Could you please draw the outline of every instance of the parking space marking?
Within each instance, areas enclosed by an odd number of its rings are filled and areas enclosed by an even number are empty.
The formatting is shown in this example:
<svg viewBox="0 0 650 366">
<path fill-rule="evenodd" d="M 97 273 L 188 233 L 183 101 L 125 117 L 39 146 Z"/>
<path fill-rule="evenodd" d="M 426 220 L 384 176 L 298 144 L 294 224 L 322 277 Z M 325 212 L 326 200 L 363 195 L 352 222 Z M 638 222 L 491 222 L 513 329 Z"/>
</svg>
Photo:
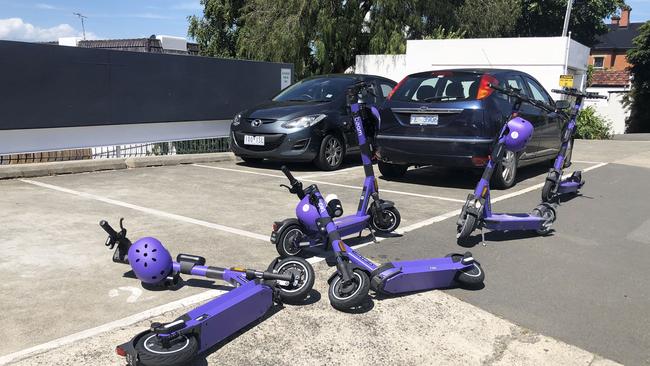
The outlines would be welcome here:
<svg viewBox="0 0 650 366">
<path fill-rule="evenodd" d="M 313 174 L 299 177 L 302 179 L 316 178 L 318 177 L 331 176 L 349 172 L 355 170 L 361 170 L 363 166 L 356 166 L 347 168 L 343 169 L 340 169 L 332 172 L 318 173 Z"/>
<path fill-rule="evenodd" d="M 136 323 L 183 307 L 187 307 L 215 297 L 226 292 L 221 290 L 209 290 L 204 292 L 163 305 L 154 308 L 131 316 L 67 336 L 4 356 L 0 356 L 0 365 L 19 360 L 78 341 L 98 335 L 121 327 L 125 327 Z M 397 230 L 397 233 L 402 234 L 448 219 L 459 214 L 461 209 L 457 209 L 413 224 Z M 542 187 L 544 183 L 540 183 L 493 199 L 493 203 L 524 194 Z M 92 195 L 25 179 L 19 179 L 24 182 L 69 193 L 93 197 Z M 598 163 L 581 171 L 586 172 L 608 165 L 608 163 Z M 310 257 L 307 261 L 313 264 L 323 261 L 325 257 Z M 353 248 L 358 249 L 374 243 L 370 242 L 356 245 Z M 377 237 L 378 242 L 385 240 L 385 237 Z M 109 200 L 98 196 L 102 201 Z M 265 242 L 269 239 L 264 237 Z"/>
<path fill-rule="evenodd" d="M 382 192 L 404 195 L 425 198 L 435 199 L 445 201 L 462 203 L 466 200 L 430 195 L 420 194 L 393 190 L 381 189 Z M 254 174 L 266 176 L 286 179 L 285 175 L 276 175 L 272 174 L 227 168 L 203 165 L 201 164 L 192 164 L 193 166 L 212 169 L 244 173 L 249 174 Z M 310 179 L 305 177 L 297 177 L 305 181 L 318 184 L 335 186 L 340 187 L 358 190 L 360 190 L 360 186 L 354 186 L 336 183 L 332 183 L 328 182 Z"/>
<path fill-rule="evenodd" d="M 577 163 L 590 164 L 602 164 L 603 162 L 592 161 L 578 160 L 572 160 L 573 163 Z"/>
<path fill-rule="evenodd" d="M 102 202 L 135 210 L 157 216 L 210 228 L 213 229 L 267 242 L 269 241 L 269 236 L 255 233 L 214 223 L 209 222 L 189 217 L 166 212 L 159 210 L 128 203 L 84 192 L 74 190 L 42 182 L 26 179 L 18 179 L 22 182 L 48 189 L 70 194 L 85 198 Z"/>
<path fill-rule="evenodd" d="M 78 341 L 98 335 L 118 328 L 122 328 L 176 309 L 193 305 L 216 297 L 227 291 L 213 289 L 159 306 L 131 316 L 114 321 L 47 342 L 42 344 L 0 357 L 0 365 L 8 364 L 10 362 L 15 362 L 25 358 L 39 354 Z"/>
</svg>

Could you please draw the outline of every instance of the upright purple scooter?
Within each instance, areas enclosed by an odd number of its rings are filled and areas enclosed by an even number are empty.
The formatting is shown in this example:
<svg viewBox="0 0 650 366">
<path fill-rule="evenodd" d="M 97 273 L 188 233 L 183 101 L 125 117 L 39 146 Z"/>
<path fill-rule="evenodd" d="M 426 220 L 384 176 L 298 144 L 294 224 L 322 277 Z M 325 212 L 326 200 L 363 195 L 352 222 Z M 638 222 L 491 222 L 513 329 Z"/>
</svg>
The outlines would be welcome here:
<svg viewBox="0 0 650 366">
<path fill-rule="evenodd" d="M 585 183 L 581 171 L 575 171 L 567 179 L 562 179 L 563 169 L 571 165 L 570 158 L 567 158 L 567 152 L 573 149 L 573 140 L 577 127 L 577 118 L 580 112 L 584 99 L 606 99 L 606 97 L 602 96 L 597 93 L 583 92 L 574 88 L 565 88 L 560 90 L 556 89 L 552 90 L 555 93 L 576 97 L 575 104 L 564 128 L 562 134 L 562 144 L 553 166 L 549 171 L 546 181 L 542 190 L 542 202 L 550 202 L 554 199 L 564 194 L 577 194 L 579 190 Z"/>
<path fill-rule="evenodd" d="M 365 176 L 362 193 L 356 213 L 340 218 L 343 212 L 340 200 L 332 199 L 329 205 L 338 207 L 334 222 L 341 236 L 346 236 L 357 233 L 361 234 L 364 229 L 368 228 L 374 240 L 374 232 L 389 234 L 397 229 L 401 220 L 400 213 L 391 201 L 380 199 L 378 183 L 374 173 L 370 144 L 365 132 L 374 123 L 373 118 L 379 121 L 380 117 L 377 109 L 373 106 L 361 108 L 359 103 L 349 103 L 353 116 L 363 114 L 363 118 L 354 118 L 354 126 L 358 139 Z M 315 220 L 318 216 L 318 211 L 304 198 L 296 206 L 296 218 L 291 218 L 280 221 L 274 223 L 271 239 L 281 257 L 297 256 L 307 247 L 322 246 L 327 242 L 327 238 L 318 229 L 315 224 Z M 374 95 L 371 89 L 365 91 Z M 364 82 L 355 84 L 357 88 Z"/>
<path fill-rule="evenodd" d="M 480 265 L 469 252 L 462 254 L 451 254 L 446 257 L 393 262 L 377 265 L 348 246 L 341 239 L 340 230 L 333 217 L 340 215 L 340 205 L 332 201 L 326 202 L 316 184 L 303 189 L 303 183 L 293 177 L 288 168 L 283 166 L 282 171 L 290 181 L 289 191 L 297 195 L 304 209 L 297 210 L 298 218 L 303 222 L 310 222 L 326 239 L 334 254 L 326 259 L 329 266 L 336 266 L 337 270 L 329 279 L 329 299 L 333 307 L 340 310 L 347 310 L 361 305 L 367 297 L 369 289 L 385 294 L 396 294 L 440 288 L 449 288 L 457 285 L 476 286 L 484 281 L 484 273 Z M 363 126 L 363 109 L 367 108 L 363 102 L 363 94 L 370 86 L 364 83 L 360 83 L 351 88 L 348 95 L 354 120 L 356 126 Z M 363 133 L 362 129 L 357 129 L 360 138 Z"/>
<path fill-rule="evenodd" d="M 113 257 L 113 261 L 130 265 L 137 278 L 150 286 L 171 287 L 180 282 L 180 274 L 184 274 L 221 280 L 231 283 L 236 288 L 196 308 L 168 323 L 152 323 L 150 329 L 139 333 L 129 341 L 116 347 L 116 353 L 126 358 L 128 364 L 134 366 L 177 366 L 186 365 L 196 356 L 260 318 L 276 303 L 287 302 L 300 302 L 307 297 L 312 288 L 315 276 L 312 266 L 303 259 L 292 257 L 281 260 L 275 259 L 266 271 L 259 271 L 235 267 L 229 269 L 209 266 L 205 266 L 205 258 L 195 255 L 179 254 L 174 262 L 171 255 L 157 239 L 150 237 L 144 237 L 133 243 L 126 237 L 126 231 L 120 219 L 120 232 L 116 232 L 106 221 L 102 220 L 99 225 L 109 234 L 106 244 L 111 250 L 117 245 Z"/>
<path fill-rule="evenodd" d="M 556 218 L 555 208 L 550 204 L 542 203 L 533 209 L 532 213 L 501 214 L 492 212 L 491 207 L 489 183 L 497 163 L 502 159 L 506 149 L 515 152 L 523 151 L 533 134 L 533 127 L 531 123 L 517 115 L 522 103 L 525 102 L 552 112 L 556 109 L 542 102 L 530 98 L 520 93 L 518 89 L 507 87 L 500 87 L 493 84 L 489 85 L 496 90 L 515 99 L 512 116 L 503 126 L 498 136 L 482 176 L 475 189 L 474 194 L 469 194 L 457 221 L 457 238 L 462 240 L 468 237 L 474 229 L 481 228 L 482 242 L 486 244 L 482 229 L 485 228 L 496 231 L 513 231 L 528 230 L 535 231 L 542 236 L 550 232 L 551 226 Z"/>
</svg>

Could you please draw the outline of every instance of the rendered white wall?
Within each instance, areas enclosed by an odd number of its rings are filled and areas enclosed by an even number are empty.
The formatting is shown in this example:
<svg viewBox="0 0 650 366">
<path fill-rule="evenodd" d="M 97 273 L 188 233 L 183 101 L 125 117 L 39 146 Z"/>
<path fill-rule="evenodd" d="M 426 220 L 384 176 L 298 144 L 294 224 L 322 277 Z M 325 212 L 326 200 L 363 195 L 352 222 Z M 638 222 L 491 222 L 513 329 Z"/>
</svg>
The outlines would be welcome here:
<svg viewBox="0 0 650 366">
<path fill-rule="evenodd" d="M 357 55 L 355 62 L 355 73 L 360 74 L 379 75 L 398 82 L 406 75 L 406 55 Z"/>
<path fill-rule="evenodd" d="M 609 98 L 607 99 L 593 99 L 585 101 L 585 106 L 592 106 L 596 109 L 597 113 L 609 120 L 612 124 L 612 134 L 621 134 L 625 133 L 625 121 L 629 115 L 629 111 L 624 107 L 622 103 L 624 96 L 628 93 L 628 89 L 624 88 L 600 87 L 590 87 L 586 90 L 590 92 L 596 92 Z"/>
</svg>

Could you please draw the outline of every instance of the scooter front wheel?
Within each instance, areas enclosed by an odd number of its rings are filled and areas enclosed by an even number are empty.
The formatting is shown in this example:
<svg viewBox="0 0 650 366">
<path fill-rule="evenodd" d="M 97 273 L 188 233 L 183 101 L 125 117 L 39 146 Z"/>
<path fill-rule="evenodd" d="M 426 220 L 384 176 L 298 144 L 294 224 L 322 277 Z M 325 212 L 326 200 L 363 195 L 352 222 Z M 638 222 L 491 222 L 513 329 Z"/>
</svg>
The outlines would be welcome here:
<svg viewBox="0 0 650 366">
<path fill-rule="evenodd" d="M 401 216 L 397 208 L 393 207 L 389 207 L 381 210 L 379 215 L 374 215 L 371 217 L 370 224 L 373 229 L 378 232 L 386 234 L 390 233 L 397 229 L 401 221 Z"/>
<path fill-rule="evenodd" d="M 359 269 L 354 269 L 352 273 L 352 277 L 349 284 L 344 284 L 341 274 L 337 274 L 330 283 L 328 294 L 331 305 L 336 309 L 341 310 L 347 310 L 359 306 L 367 298 L 370 286 L 370 282 L 367 273 Z"/>
<path fill-rule="evenodd" d="M 170 343 L 166 348 L 161 340 L 154 332 L 148 332 L 139 338 L 135 344 L 135 348 L 138 354 L 140 364 L 144 366 L 179 366 L 186 365 L 196 356 L 198 349 L 198 339 L 193 335 L 182 335 L 169 341 Z"/>
<path fill-rule="evenodd" d="M 476 224 L 476 217 L 466 212 L 465 211 L 464 216 L 461 220 L 462 223 L 457 225 L 457 232 L 456 239 L 466 239 L 472 232 L 475 228 Z"/>
<path fill-rule="evenodd" d="M 300 255 L 303 250 L 299 245 L 300 239 L 306 235 L 300 225 L 293 224 L 289 226 L 282 232 L 276 245 L 276 249 L 279 255 L 283 258 Z"/>
<path fill-rule="evenodd" d="M 294 274 L 295 282 L 286 286 L 278 286 L 280 297 L 285 303 L 298 303 L 305 299 L 309 294 L 314 284 L 315 278 L 315 274 L 312 266 L 305 259 L 298 257 L 288 257 L 278 262 L 274 267 L 274 271 L 280 274 Z"/>
<path fill-rule="evenodd" d="M 544 185 L 542 191 L 542 201 L 544 202 L 548 202 L 552 200 L 554 195 L 555 188 L 555 184 L 551 181 L 547 180 Z"/>
</svg>

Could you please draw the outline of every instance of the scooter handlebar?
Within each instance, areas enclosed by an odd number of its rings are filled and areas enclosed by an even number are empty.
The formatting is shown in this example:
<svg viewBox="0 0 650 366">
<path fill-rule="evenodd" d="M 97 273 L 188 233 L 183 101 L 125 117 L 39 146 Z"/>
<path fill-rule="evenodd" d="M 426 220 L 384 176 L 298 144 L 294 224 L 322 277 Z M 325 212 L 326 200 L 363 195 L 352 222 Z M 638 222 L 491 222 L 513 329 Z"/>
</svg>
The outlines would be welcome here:
<svg viewBox="0 0 650 366">
<path fill-rule="evenodd" d="M 491 83 L 489 83 L 488 86 L 493 89 L 506 95 L 513 97 L 547 111 L 552 112 L 556 109 L 550 105 L 540 101 L 531 98 L 520 93 L 520 89 L 515 88 L 507 86 L 505 88 Z"/>
<path fill-rule="evenodd" d="M 118 235 L 118 234 L 110 225 L 106 220 L 101 220 L 99 223 L 100 227 L 113 239 L 117 239 Z"/>
<path fill-rule="evenodd" d="M 607 99 L 607 97 L 594 92 L 583 92 L 575 88 L 564 88 L 562 89 L 552 89 L 551 91 L 558 94 L 562 94 L 571 96 L 582 97 L 588 99 Z"/>
<path fill-rule="evenodd" d="M 281 168 L 281 170 L 285 175 L 288 179 L 291 185 L 294 185 L 298 182 L 287 167 L 283 165 Z"/>
<path fill-rule="evenodd" d="M 294 274 L 288 273 L 290 274 L 279 274 L 271 272 L 263 272 L 262 277 L 262 279 L 267 280 L 271 280 L 286 281 L 291 283 L 295 280 Z"/>
</svg>

